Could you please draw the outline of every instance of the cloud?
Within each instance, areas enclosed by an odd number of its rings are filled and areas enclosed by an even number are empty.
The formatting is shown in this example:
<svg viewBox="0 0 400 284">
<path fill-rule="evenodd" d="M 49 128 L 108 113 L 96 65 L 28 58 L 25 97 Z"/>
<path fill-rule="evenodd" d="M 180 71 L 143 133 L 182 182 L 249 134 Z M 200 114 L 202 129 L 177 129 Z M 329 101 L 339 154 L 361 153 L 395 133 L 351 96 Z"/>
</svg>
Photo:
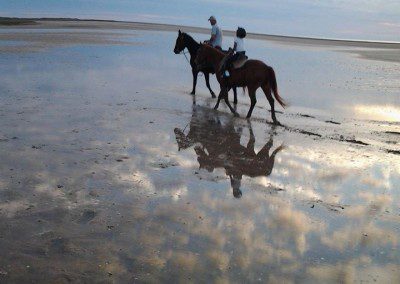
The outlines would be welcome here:
<svg viewBox="0 0 400 284">
<path fill-rule="evenodd" d="M 378 24 L 387 28 L 400 29 L 400 23 L 394 22 L 381 22 Z"/>
</svg>

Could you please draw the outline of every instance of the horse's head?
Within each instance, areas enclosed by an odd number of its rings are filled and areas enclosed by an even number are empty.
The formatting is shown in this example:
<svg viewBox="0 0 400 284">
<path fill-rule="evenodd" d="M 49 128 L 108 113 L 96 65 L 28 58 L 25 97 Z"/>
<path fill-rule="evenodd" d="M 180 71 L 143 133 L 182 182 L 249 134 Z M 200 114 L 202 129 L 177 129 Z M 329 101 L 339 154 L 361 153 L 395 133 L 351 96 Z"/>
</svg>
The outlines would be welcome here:
<svg viewBox="0 0 400 284">
<path fill-rule="evenodd" d="M 174 49 L 174 53 L 177 54 L 181 53 L 185 48 L 184 33 L 182 33 L 179 29 L 178 34 L 178 36 L 176 40 L 176 43 Z"/>
<path fill-rule="evenodd" d="M 198 70 L 200 70 L 207 66 L 210 66 L 210 54 L 209 50 L 211 47 L 206 44 L 201 44 L 199 50 L 198 48 L 197 54 L 195 59 L 195 63 L 197 67 Z"/>
</svg>

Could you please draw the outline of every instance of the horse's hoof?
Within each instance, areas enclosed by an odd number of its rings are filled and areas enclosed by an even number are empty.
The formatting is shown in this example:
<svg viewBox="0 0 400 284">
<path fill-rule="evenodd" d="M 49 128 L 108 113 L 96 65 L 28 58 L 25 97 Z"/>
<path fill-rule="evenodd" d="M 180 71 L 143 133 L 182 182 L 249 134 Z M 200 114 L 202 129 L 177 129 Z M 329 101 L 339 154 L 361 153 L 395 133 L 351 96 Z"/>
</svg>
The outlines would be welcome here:
<svg viewBox="0 0 400 284">
<path fill-rule="evenodd" d="M 212 98 L 216 98 L 216 95 L 213 93 L 211 94 Z"/>
<path fill-rule="evenodd" d="M 234 117 L 240 117 L 240 116 L 236 111 L 234 114 Z"/>
<path fill-rule="evenodd" d="M 238 101 L 234 101 L 233 104 L 237 105 Z"/>
<path fill-rule="evenodd" d="M 273 124 L 278 126 L 282 126 L 282 125 L 279 121 L 275 120 L 273 123 Z"/>
<path fill-rule="evenodd" d="M 195 95 L 195 91 L 193 91 L 189 94 L 194 95 Z"/>
<path fill-rule="evenodd" d="M 219 108 L 216 106 L 215 105 L 214 110 L 217 110 Z"/>
</svg>

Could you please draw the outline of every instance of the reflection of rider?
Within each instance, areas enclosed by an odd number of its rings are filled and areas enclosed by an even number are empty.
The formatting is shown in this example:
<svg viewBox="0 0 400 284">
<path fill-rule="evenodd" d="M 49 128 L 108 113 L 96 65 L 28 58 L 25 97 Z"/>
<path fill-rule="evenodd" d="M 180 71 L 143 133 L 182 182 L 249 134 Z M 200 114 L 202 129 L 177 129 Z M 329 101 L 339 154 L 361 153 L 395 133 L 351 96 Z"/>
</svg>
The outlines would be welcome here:
<svg viewBox="0 0 400 284">
<path fill-rule="evenodd" d="M 213 112 L 206 108 L 194 105 L 193 110 L 189 133 L 185 135 L 182 130 L 177 128 L 174 130 L 179 149 L 185 149 L 195 144 L 197 144 L 194 148 L 200 168 L 212 173 L 216 168 L 221 168 L 225 169 L 226 175 L 229 176 L 232 189 L 233 196 L 237 198 L 241 198 L 242 194 L 240 188 L 243 175 L 251 177 L 268 176 L 271 174 L 274 164 L 276 154 L 283 149 L 283 145 L 278 147 L 270 153 L 273 143 L 273 137 L 272 132 L 269 140 L 257 154 L 254 149 L 255 143 L 255 138 L 250 121 L 248 126 L 250 137 L 246 146 L 241 145 L 240 142 L 242 135 L 242 127 L 236 128 L 232 119 L 225 123 L 221 122 L 219 118 Z"/>
<path fill-rule="evenodd" d="M 232 63 L 236 61 L 239 57 L 245 56 L 244 39 L 246 35 L 246 32 L 244 28 L 238 27 L 237 31 L 236 32 L 236 36 L 234 40 L 234 44 L 233 48 L 229 53 L 224 65 L 221 68 L 225 78 L 230 76 L 228 69 L 230 68 Z"/>
<path fill-rule="evenodd" d="M 233 196 L 236 198 L 241 198 L 242 196 L 242 191 L 240 189 L 242 176 L 240 175 L 237 176 L 233 175 L 229 175 L 232 189 Z"/>
<path fill-rule="evenodd" d="M 211 45 L 215 48 L 222 50 L 222 31 L 217 24 L 217 21 L 215 17 L 213 16 L 212 15 L 209 19 L 210 23 L 212 27 L 210 40 L 204 42 Z"/>
</svg>

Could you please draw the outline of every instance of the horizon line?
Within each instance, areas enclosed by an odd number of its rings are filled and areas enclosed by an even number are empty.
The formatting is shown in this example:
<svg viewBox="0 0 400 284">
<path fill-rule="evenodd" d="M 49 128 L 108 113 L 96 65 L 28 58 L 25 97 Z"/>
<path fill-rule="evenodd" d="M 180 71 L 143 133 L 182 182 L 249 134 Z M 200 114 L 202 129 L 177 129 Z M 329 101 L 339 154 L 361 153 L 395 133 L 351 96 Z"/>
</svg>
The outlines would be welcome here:
<svg viewBox="0 0 400 284">
<path fill-rule="evenodd" d="M 148 22 L 130 21 L 121 20 L 101 19 L 87 18 L 55 17 L 36 17 L 32 18 L 28 17 L 8 17 L 0 16 L 0 28 L 5 26 L 12 27 L 12 25 L 1 25 L 1 20 L 16 20 L 39 21 L 61 21 L 59 22 L 67 21 L 86 22 L 90 21 L 97 22 L 123 23 L 140 24 L 144 24 L 160 26 L 169 27 L 182 28 L 197 29 L 204 33 L 209 31 L 209 28 L 203 27 L 184 25 L 161 23 Z M 258 37 L 272 37 L 288 39 L 312 40 L 317 41 L 331 41 L 336 42 L 371 43 L 380 44 L 399 45 L 400 41 L 385 41 L 377 40 L 357 39 L 320 37 L 302 36 L 288 35 L 270 34 L 250 32 L 247 32 L 247 35 L 251 37 L 253 36 Z M 223 29 L 222 31 L 233 35 L 235 31 Z"/>
</svg>

